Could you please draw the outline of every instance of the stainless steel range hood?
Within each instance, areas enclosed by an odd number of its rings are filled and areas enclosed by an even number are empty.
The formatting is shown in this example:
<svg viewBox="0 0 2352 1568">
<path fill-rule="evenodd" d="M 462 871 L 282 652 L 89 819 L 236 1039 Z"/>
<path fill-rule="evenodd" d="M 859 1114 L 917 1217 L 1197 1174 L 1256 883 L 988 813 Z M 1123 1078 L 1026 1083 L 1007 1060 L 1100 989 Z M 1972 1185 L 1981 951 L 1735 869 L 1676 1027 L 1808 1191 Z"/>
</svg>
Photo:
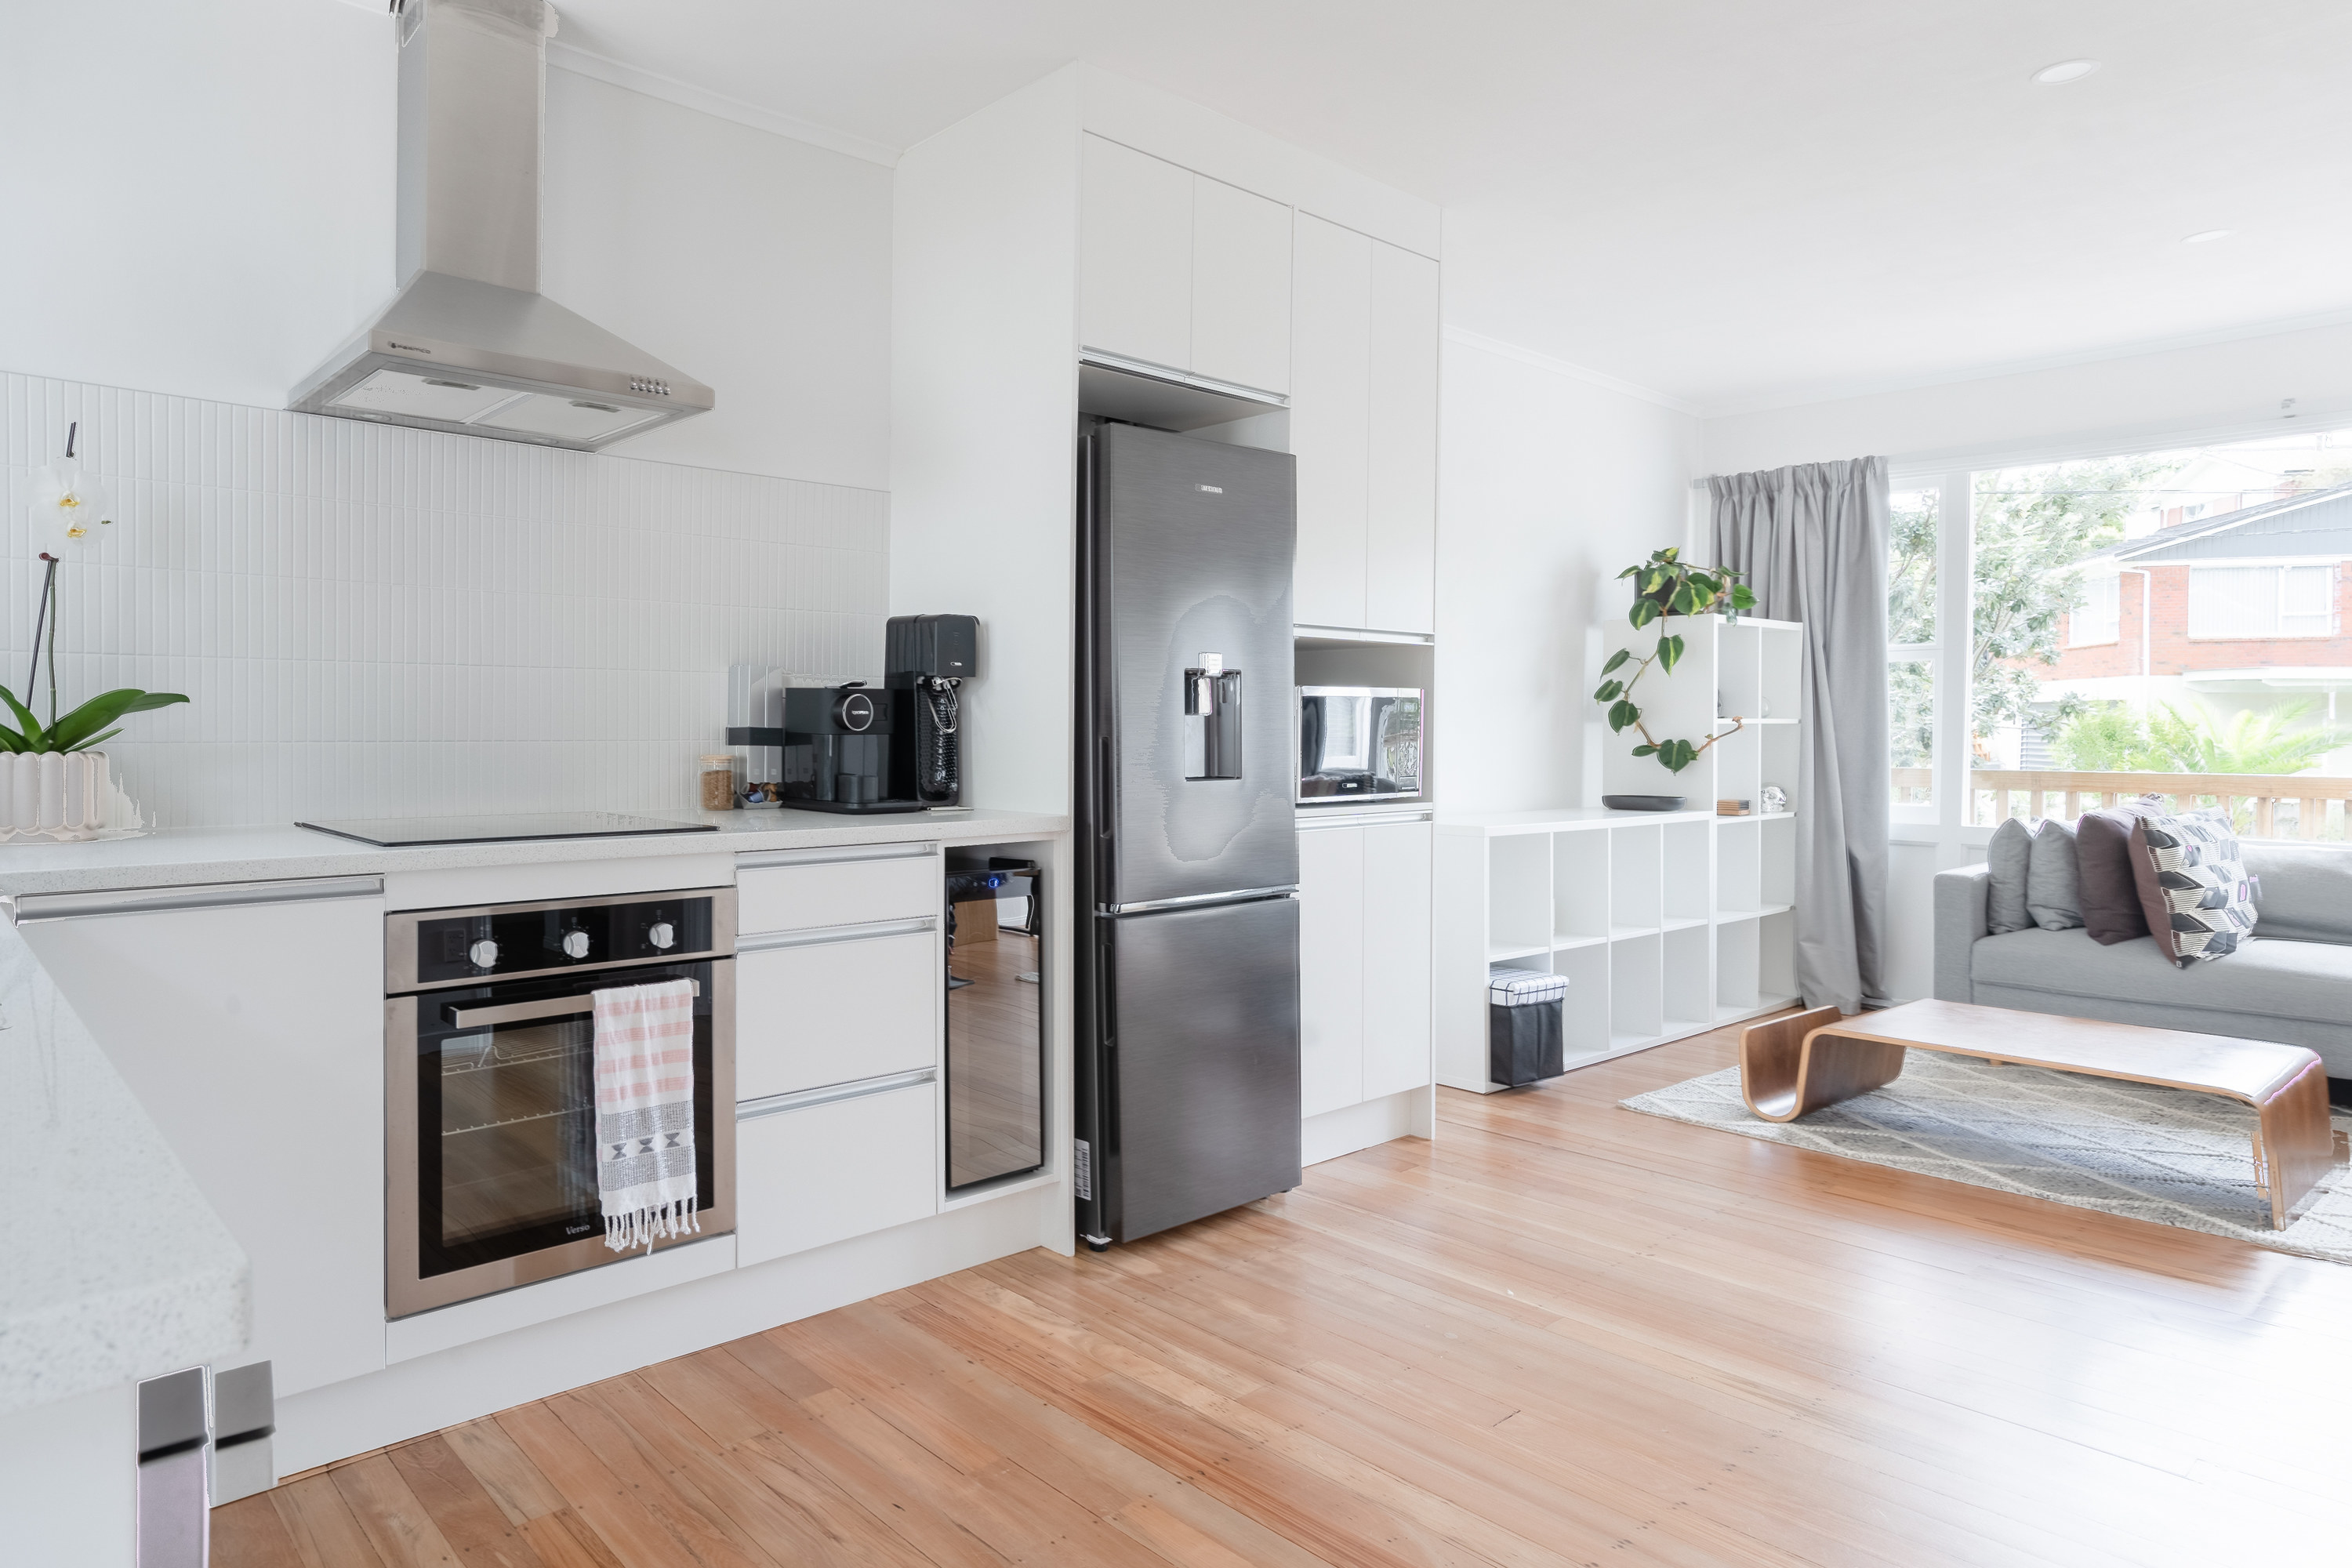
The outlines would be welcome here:
<svg viewBox="0 0 2352 1568">
<path fill-rule="evenodd" d="M 710 409 L 715 395 L 708 388 L 538 292 L 540 193 L 545 42 L 554 14 L 543 0 L 397 0 L 398 71 L 397 295 L 377 317 L 293 391 L 289 406 L 299 411 L 585 449 Z"/>
</svg>

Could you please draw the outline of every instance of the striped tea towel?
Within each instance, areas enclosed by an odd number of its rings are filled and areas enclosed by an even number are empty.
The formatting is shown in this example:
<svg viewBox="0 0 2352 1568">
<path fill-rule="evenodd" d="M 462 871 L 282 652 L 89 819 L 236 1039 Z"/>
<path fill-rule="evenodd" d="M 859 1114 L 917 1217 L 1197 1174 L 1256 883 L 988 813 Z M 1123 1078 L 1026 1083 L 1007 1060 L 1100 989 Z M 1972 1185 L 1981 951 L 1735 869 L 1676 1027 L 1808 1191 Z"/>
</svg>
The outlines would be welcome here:
<svg viewBox="0 0 2352 1568">
<path fill-rule="evenodd" d="M 681 979 L 593 992 L 595 1098 L 599 1186 L 608 1248 L 622 1253 L 661 1238 L 698 1231 L 694 1113 L 694 981 Z"/>
</svg>

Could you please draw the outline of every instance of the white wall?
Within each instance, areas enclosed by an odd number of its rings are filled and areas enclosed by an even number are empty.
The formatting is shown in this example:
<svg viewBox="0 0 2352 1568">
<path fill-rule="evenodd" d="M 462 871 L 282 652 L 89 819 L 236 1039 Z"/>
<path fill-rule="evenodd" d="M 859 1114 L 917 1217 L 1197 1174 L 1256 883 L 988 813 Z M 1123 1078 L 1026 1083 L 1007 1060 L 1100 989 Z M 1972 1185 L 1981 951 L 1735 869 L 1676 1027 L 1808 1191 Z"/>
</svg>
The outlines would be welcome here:
<svg viewBox="0 0 2352 1568">
<path fill-rule="evenodd" d="M 9 239 L 0 251 L 0 370 L 272 408 L 392 291 L 394 47 L 388 16 L 330 0 L 252 0 L 194 7 L 167 0 L 81 0 L 0 7 L 0 205 Z M 542 268 L 546 291 L 718 389 L 716 411 L 617 448 L 680 462 L 879 489 L 887 483 L 888 169 L 551 69 Z"/>
<path fill-rule="evenodd" d="M 1823 403 L 1711 417 L 1704 422 L 1703 448 L 1707 472 L 1728 473 L 1864 456 L 2002 461 L 2144 449 L 2158 439 L 2253 433 L 2282 425 L 2282 401 L 2292 397 L 2297 424 L 2352 419 L 2352 325 L 2269 335 L 1893 391 Z"/>
<path fill-rule="evenodd" d="M 1608 734 L 1588 696 L 1600 617 L 1622 614 L 1627 592 L 1614 574 L 1657 548 L 1683 543 L 1698 449 L 1697 421 L 1687 414 L 1595 383 L 1538 356 L 1514 357 L 1449 336 L 1442 349 L 1437 601 L 1438 689 L 1432 726 L 1444 736 L 1439 767 L 1441 803 L 1447 812 L 1598 805 L 1597 788 L 1587 798 L 1587 775 L 1597 781 L 1598 746 Z"/>
<path fill-rule="evenodd" d="M 889 605 L 892 612 L 974 614 L 982 621 L 980 677 L 966 689 L 966 802 L 982 805 L 1067 812 L 1071 760 L 1079 117 L 1077 68 L 1068 67 L 1013 93 L 906 152 L 898 169 L 893 275 L 895 429 Z"/>
</svg>

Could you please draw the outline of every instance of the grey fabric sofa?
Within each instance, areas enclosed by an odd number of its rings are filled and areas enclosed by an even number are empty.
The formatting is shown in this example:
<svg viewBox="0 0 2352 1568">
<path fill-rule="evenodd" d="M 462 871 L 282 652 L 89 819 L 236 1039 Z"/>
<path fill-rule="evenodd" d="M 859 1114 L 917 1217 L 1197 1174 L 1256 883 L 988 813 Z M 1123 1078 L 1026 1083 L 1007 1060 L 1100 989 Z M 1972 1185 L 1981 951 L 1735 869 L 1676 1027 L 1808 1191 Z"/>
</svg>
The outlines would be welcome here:
<svg viewBox="0 0 2352 1568">
<path fill-rule="evenodd" d="M 2028 930 L 1989 935 L 1986 912 L 1990 871 L 1984 864 L 1940 872 L 1935 879 L 1935 994 L 1940 999 L 2296 1044 L 2319 1053 L 2331 1078 L 2352 1079 L 2352 847 L 2247 842 L 2244 862 L 2262 885 L 2253 940 L 2230 956 L 2178 969 L 2145 937 L 2103 947 L 2082 930 Z"/>
</svg>

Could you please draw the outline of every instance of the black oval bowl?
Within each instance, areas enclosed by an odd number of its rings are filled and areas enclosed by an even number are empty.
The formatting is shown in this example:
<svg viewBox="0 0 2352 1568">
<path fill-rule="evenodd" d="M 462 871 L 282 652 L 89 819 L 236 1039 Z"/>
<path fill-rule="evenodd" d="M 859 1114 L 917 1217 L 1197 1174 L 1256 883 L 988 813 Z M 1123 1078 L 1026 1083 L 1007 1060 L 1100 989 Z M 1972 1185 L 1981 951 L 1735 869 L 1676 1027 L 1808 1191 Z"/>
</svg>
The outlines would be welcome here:
<svg viewBox="0 0 2352 1568">
<path fill-rule="evenodd" d="M 1670 812 L 1683 809 L 1687 797 L 1647 795 L 1608 795 L 1601 797 L 1603 806 L 1611 809 L 1654 812 Z"/>
</svg>

